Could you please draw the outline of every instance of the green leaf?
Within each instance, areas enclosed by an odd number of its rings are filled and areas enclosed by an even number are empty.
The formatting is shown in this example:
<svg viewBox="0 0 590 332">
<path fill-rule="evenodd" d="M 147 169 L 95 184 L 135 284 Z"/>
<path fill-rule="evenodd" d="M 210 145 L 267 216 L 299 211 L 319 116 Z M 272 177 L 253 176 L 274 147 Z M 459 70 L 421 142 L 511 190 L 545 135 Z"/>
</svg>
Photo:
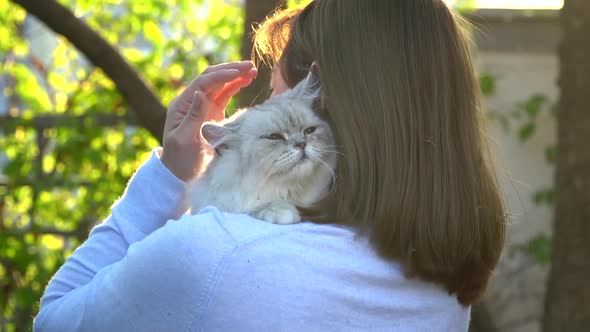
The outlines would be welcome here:
<svg viewBox="0 0 590 332">
<path fill-rule="evenodd" d="M 490 74 L 484 74 L 480 76 L 480 87 L 483 95 L 485 96 L 489 96 L 493 95 L 496 91 L 496 81 L 495 77 Z"/>
<path fill-rule="evenodd" d="M 145 56 L 143 52 L 135 48 L 122 48 L 121 52 L 125 58 L 131 62 L 135 63 L 138 62 L 144 58 L 145 58 Z"/>
<path fill-rule="evenodd" d="M 532 122 L 529 122 L 520 127 L 518 131 L 518 136 L 521 142 L 524 142 L 530 139 L 534 133 L 536 129 L 536 124 Z"/>
<path fill-rule="evenodd" d="M 546 146 L 545 153 L 546 161 L 551 164 L 554 164 L 557 158 L 557 153 L 558 153 L 556 145 L 551 145 L 547 147 Z"/>
<path fill-rule="evenodd" d="M 537 94 L 533 96 L 524 104 L 524 108 L 526 112 L 529 116 L 531 118 L 535 118 L 539 113 L 541 109 L 541 108 L 546 101 L 546 97 L 544 95 Z"/>
<path fill-rule="evenodd" d="M 151 41 L 155 44 L 158 45 L 162 44 L 164 37 L 162 32 L 159 27 L 155 22 L 151 21 L 146 21 L 148 22 L 144 22 L 143 31 L 144 34 L 147 39 Z"/>
<path fill-rule="evenodd" d="M 552 248 L 552 241 L 547 235 L 541 234 L 528 241 L 526 245 L 525 250 L 528 254 L 535 258 L 538 264 L 542 266 L 546 266 L 551 262 Z"/>
<path fill-rule="evenodd" d="M 37 77 L 27 65 L 19 63 L 13 65 L 10 71 L 17 83 L 15 93 L 20 96 L 25 103 L 35 111 L 48 111 L 51 107 L 51 103 L 46 90 L 42 88 Z"/>
<path fill-rule="evenodd" d="M 68 85 L 66 78 L 62 75 L 56 72 L 50 72 L 48 76 L 48 80 L 54 89 L 61 90 L 66 90 Z"/>
<path fill-rule="evenodd" d="M 532 199 L 535 204 L 537 205 L 541 205 L 545 204 L 549 206 L 552 206 L 555 198 L 555 191 L 552 189 L 542 189 L 544 190 L 539 190 L 533 193 Z"/>
</svg>

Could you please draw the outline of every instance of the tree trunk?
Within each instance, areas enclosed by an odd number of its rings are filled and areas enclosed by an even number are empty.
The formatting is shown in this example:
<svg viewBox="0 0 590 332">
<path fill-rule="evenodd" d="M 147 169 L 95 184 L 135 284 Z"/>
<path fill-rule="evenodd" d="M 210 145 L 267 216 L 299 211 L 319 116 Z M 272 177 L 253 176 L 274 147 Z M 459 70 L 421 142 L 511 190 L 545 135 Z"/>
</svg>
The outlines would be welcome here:
<svg viewBox="0 0 590 332">
<path fill-rule="evenodd" d="M 78 49 L 97 67 L 103 70 L 106 75 L 112 80 L 135 114 L 139 123 L 161 142 L 163 132 L 166 110 L 158 98 L 114 47 L 110 44 L 84 22 L 78 18 L 68 9 L 54 0 L 10 0 L 21 6 L 29 13 L 35 16 L 46 25 L 55 32 L 64 36 Z"/>
<path fill-rule="evenodd" d="M 556 191 L 553 250 L 552 264 L 548 281 L 543 328 L 543 332 L 574 331 L 590 331 L 590 164 L 590 93 L 590 11 L 590 0 L 566 0 L 562 12 L 563 40 L 560 49 L 560 79 L 561 95 L 558 116 L 558 153 L 555 180 Z"/>
<path fill-rule="evenodd" d="M 251 35 L 253 27 L 260 23 L 278 7 L 284 6 L 285 0 L 245 0 L 245 9 L 244 32 L 242 40 L 241 53 L 242 59 L 250 59 L 253 45 Z M 264 101 L 269 96 L 269 86 L 270 72 L 268 67 L 261 62 L 258 66 L 259 73 L 258 77 L 249 87 L 245 88 L 239 93 L 238 98 L 239 106 L 247 107 Z"/>
<path fill-rule="evenodd" d="M 497 331 L 493 318 L 486 306 L 485 301 L 472 307 L 471 312 L 471 319 L 469 328 L 469 332 L 493 332 Z"/>
</svg>

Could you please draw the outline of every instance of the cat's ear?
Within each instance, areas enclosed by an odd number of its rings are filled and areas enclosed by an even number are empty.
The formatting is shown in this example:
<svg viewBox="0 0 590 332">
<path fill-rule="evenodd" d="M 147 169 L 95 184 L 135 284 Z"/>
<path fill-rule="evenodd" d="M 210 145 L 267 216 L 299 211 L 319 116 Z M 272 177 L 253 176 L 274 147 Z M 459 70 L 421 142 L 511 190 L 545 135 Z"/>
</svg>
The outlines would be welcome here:
<svg viewBox="0 0 590 332">
<path fill-rule="evenodd" d="M 227 145 L 234 131 L 223 126 L 211 123 L 205 123 L 201 129 L 201 134 L 203 138 L 207 141 L 212 148 L 217 149 L 221 148 Z"/>
<path fill-rule="evenodd" d="M 320 97 L 321 93 L 321 84 L 318 73 L 317 68 L 313 68 L 316 70 L 311 70 L 305 78 L 293 88 L 292 92 L 294 97 L 306 101 L 311 105 Z"/>
</svg>

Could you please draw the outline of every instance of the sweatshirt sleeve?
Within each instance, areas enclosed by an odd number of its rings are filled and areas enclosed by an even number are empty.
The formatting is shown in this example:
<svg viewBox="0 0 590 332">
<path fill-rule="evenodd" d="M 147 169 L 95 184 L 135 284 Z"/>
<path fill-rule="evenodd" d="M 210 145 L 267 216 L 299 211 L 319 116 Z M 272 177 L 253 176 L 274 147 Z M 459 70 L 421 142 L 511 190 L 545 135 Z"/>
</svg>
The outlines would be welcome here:
<svg viewBox="0 0 590 332">
<path fill-rule="evenodd" d="M 112 207 L 111 214 L 104 222 L 93 229 L 89 237 L 67 260 L 50 281 L 41 300 L 40 311 L 34 322 L 35 331 L 71 331 L 83 326 L 84 309 L 94 310 L 88 307 L 90 300 L 98 289 L 96 285 L 112 277 L 109 273 L 123 260 L 132 244 L 142 241 L 145 237 L 161 227 L 170 219 L 177 219 L 188 210 L 188 205 L 186 184 L 171 173 L 160 161 L 157 148 L 147 161 L 142 165 L 131 179 L 124 194 Z"/>
</svg>

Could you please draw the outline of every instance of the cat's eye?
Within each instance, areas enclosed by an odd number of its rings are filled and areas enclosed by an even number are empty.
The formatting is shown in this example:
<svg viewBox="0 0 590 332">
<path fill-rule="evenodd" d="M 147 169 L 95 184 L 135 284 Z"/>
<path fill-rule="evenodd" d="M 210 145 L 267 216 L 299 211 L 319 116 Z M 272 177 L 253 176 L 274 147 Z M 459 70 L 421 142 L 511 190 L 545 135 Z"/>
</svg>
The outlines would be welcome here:
<svg viewBox="0 0 590 332">
<path fill-rule="evenodd" d="M 284 138 L 281 134 L 277 133 L 273 133 L 264 137 L 265 138 L 271 140 L 283 140 Z"/>
<path fill-rule="evenodd" d="M 314 133 L 316 129 L 316 127 L 308 127 L 310 128 L 306 128 L 303 133 L 306 135 L 308 135 Z"/>
</svg>

